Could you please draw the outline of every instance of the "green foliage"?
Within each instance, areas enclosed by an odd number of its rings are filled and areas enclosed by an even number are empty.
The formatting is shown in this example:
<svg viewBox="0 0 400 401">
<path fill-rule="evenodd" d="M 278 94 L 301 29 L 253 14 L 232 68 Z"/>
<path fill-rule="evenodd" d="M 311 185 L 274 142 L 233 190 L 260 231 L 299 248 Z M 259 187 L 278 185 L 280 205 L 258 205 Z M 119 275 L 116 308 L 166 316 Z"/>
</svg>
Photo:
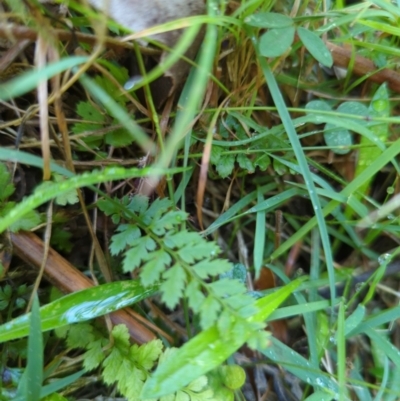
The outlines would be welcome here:
<svg viewBox="0 0 400 401">
<path fill-rule="evenodd" d="M 88 323 L 80 323 L 75 325 L 66 326 L 57 330 L 58 337 L 66 338 L 68 346 L 72 348 L 81 348 L 85 349 L 83 365 L 87 372 L 97 368 L 101 368 L 102 380 L 109 385 L 115 385 L 119 392 L 130 401 L 138 401 L 143 400 L 140 395 L 144 384 L 150 376 L 152 371 L 156 364 L 162 364 L 174 357 L 177 349 L 169 348 L 164 351 L 161 340 L 154 340 L 140 346 L 136 344 L 131 345 L 129 341 L 129 334 L 125 325 L 119 325 L 114 327 L 111 334 L 112 341 Z M 209 400 L 224 401 L 213 396 L 215 385 L 211 388 L 208 384 L 209 379 L 205 376 L 201 376 L 175 393 L 161 397 L 158 401 L 178 401 L 182 400 L 193 401 L 204 401 Z M 220 381 L 225 381 L 238 388 L 243 384 L 240 373 L 228 370 Z M 220 373 L 216 374 L 221 377 Z"/>
<path fill-rule="evenodd" d="M 212 148 L 210 161 L 215 167 L 219 177 L 225 178 L 232 174 L 236 162 L 244 174 L 252 174 L 258 169 L 263 172 L 270 166 L 271 162 L 270 158 L 267 152 L 288 147 L 288 142 L 283 130 L 279 131 L 275 129 L 269 132 L 263 127 L 259 126 L 253 122 L 249 122 L 245 117 L 232 111 L 227 117 L 219 126 L 219 133 L 225 141 L 215 141 Z M 255 132 L 249 137 L 243 127 L 247 123 Z M 287 152 L 287 157 L 292 157 L 292 152 Z M 232 134 L 238 141 L 231 141 Z"/>
<path fill-rule="evenodd" d="M 103 135 L 85 135 L 82 139 L 89 148 L 97 148 L 104 142 L 109 145 L 117 147 L 129 146 L 133 141 L 132 137 L 125 128 L 118 127 L 118 119 L 111 120 L 109 116 L 103 111 L 103 107 L 93 101 L 79 101 L 76 107 L 76 112 L 84 121 L 76 123 L 72 126 L 72 132 L 77 135 L 85 133 L 96 132 L 102 130 L 107 132 Z M 121 109 L 127 112 L 126 104 L 127 98 L 123 96 L 117 85 L 108 78 L 101 76 L 96 76 L 94 82 L 102 89 L 114 100 Z M 121 67 L 117 75 L 118 83 L 122 86 L 128 79 L 128 74 L 126 69 Z M 111 126 L 116 126 L 111 131 L 107 128 Z M 81 150 L 85 150 L 82 146 Z"/>
<path fill-rule="evenodd" d="M 13 184 L 11 182 L 11 176 L 6 167 L 4 163 L 0 163 L 0 189 L 1 187 L 0 196 L 0 218 L 6 215 L 14 209 L 16 202 L 8 201 L 8 197 L 12 195 L 15 189 Z M 39 214 L 35 211 L 32 210 L 27 213 L 22 218 L 15 221 L 9 227 L 10 231 L 16 232 L 20 230 L 29 230 L 36 226 L 40 223 L 40 219 Z"/>
<path fill-rule="evenodd" d="M 122 266 L 125 272 L 131 272 L 140 268 L 140 280 L 145 287 L 160 282 L 161 299 L 170 309 L 174 308 L 184 295 L 194 312 L 200 314 L 201 327 L 205 329 L 214 324 L 223 311 L 231 313 L 236 316 L 247 316 L 254 302 L 253 298 L 246 294 L 246 288 L 243 282 L 233 279 L 225 279 L 213 282 L 219 275 L 227 272 L 232 269 L 232 265 L 227 261 L 216 257 L 219 252 L 219 248 L 214 242 L 208 241 L 195 232 L 190 232 L 182 228 L 182 224 L 187 220 L 187 214 L 179 210 L 175 210 L 171 201 L 167 199 L 157 199 L 149 205 L 148 197 L 136 196 L 131 199 L 123 198 L 118 208 L 118 203 L 105 200 L 100 200 L 97 205 L 115 222 L 125 221 L 116 228 L 118 233 L 113 236 L 111 241 L 110 250 L 113 255 L 122 254 L 124 258 Z"/>
<path fill-rule="evenodd" d="M 294 40 L 296 32 L 305 47 L 316 60 L 327 67 L 331 67 L 333 63 L 332 55 L 321 38 L 314 32 L 308 29 L 301 27 L 296 27 L 293 20 L 287 16 L 275 13 L 257 13 L 245 19 L 245 23 L 250 26 L 258 28 L 267 28 L 268 30 L 259 37 L 259 46 L 260 54 L 265 57 L 279 57 L 286 53 L 290 48 Z"/>
</svg>

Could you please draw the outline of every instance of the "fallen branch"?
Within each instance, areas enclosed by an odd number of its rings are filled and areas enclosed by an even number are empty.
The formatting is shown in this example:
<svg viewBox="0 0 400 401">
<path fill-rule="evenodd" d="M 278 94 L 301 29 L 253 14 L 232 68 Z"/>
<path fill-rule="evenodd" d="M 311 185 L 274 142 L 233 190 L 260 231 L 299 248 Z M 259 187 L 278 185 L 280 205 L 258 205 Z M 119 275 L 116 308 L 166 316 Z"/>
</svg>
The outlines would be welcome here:
<svg viewBox="0 0 400 401">
<path fill-rule="evenodd" d="M 370 60 L 364 57 L 356 55 L 354 56 L 354 49 L 345 47 L 341 47 L 327 41 L 327 48 L 331 51 L 334 61 L 334 65 L 338 67 L 347 68 L 354 57 L 354 61 L 352 68 L 353 73 L 359 76 L 365 76 L 370 80 L 377 83 L 382 83 L 387 82 L 390 89 L 400 93 L 400 74 L 393 70 L 386 68 L 380 69 Z"/>
<path fill-rule="evenodd" d="M 54 250 L 50 248 L 45 266 L 44 274 L 47 279 L 61 291 L 65 293 L 70 293 L 93 287 L 93 282 Z M 142 344 L 152 340 L 157 337 L 148 327 L 172 341 L 170 337 L 159 329 L 154 325 L 132 310 L 126 308 L 110 314 L 110 318 L 113 324 L 125 324 L 128 328 L 132 340 L 137 343 Z M 14 254 L 34 268 L 39 269 L 42 263 L 44 251 L 44 243 L 38 236 L 33 233 L 24 231 L 17 233 L 12 233 L 11 238 Z"/>
</svg>

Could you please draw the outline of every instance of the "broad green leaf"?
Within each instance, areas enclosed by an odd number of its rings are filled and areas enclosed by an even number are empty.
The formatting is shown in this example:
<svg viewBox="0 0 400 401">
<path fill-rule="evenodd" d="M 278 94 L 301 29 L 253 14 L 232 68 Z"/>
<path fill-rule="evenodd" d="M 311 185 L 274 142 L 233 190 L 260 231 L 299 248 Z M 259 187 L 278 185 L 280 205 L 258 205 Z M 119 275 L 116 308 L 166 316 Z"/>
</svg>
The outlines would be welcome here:
<svg viewBox="0 0 400 401">
<path fill-rule="evenodd" d="M 319 100 L 313 100 L 309 102 L 308 102 L 305 107 L 306 110 L 325 111 L 329 112 L 333 110 L 332 109 L 330 105 L 327 102 Z"/>
<path fill-rule="evenodd" d="M 327 67 L 331 67 L 333 63 L 333 59 L 330 52 L 321 38 L 315 33 L 309 30 L 302 27 L 299 27 L 297 30 L 298 35 L 306 48 L 315 59 L 323 65 Z"/>
<path fill-rule="evenodd" d="M 295 33 L 295 28 L 292 26 L 284 28 L 274 28 L 269 30 L 260 37 L 259 42 L 259 50 L 261 55 L 265 57 L 277 57 L 282 55 L 289 49 L 293 42 Z"/>
<path fill-rule="evenodd" d="M 247 172 L 251 174 L 254 173 L 255 169 L 253 163 L 247 156 L 242 153 L 241 153 L 237 155 L 236 159 L 239 165 L 242 169 L 247 170 Z"/>
<path fill-rule="evenodd" d="M 348 129 L 343 126 L 339 127 L 337 124 L 328 122 L 325 126 L 324 131 L 324 138 L 327 145 L 331 147 L 333 152 L 339 154 L 344 154 L 348 153 L 351 149 L 342 148 L 351 146 L 353 142 L 353 135 L 348 131 L 353 127 L 347 119 L 349 129 Z M 348 102 L 344 102 L 336 109 L 340 113 L 366 117 L 368 113 L 367 108 L 362 103 L 353 101 L 349 101 Z M 365 120 L 356 120 L 355 123 L 365 126 L 366 122 Z"/>
<path fill-rule="evenodd" d="M 221 155 L 217 164 L 216 165 L 216 169 L 218 173 L 221 178 L 225 178 L 229 176 L 232 172 L 234 167 L 235 157 L 233 154 L 224 154 L 222 155 Z"/>
<path fill-rule="evenodd" d="M 271 12 L 266 12 L 262 13 L 257 13 L 250 16 L 243 21 L 248 25 L 255 27 L 266 28 L 284 28 L 293 26 L 293 20 L 289 17 L 285 15 Z"/>
<path fill-rule="evenodd" d="M 148 379 L 143 388 L 141 396 L 144 398 L 153 398 L 172 393 L 178 390 L 197 378 L 218 366 L 244 344 L 254 333 L 254 327 L 251 323 L 256 323 L 261 324 L 301 283 L 304 279 L 298 279 L 269 295 L 260 299 L 256 303 L 259 310 L 255 315 L 251 316 L 246 320 L 233 322 L 233 324 L 241 327 L 241 330 L 230 330 L 222 337 L 217 325 L 214 325 L 208 329 L 203 331 L 181 347 L 174 355 L 174 358 L 159 365 L 152 377 Z"/>
<path fill-rule="evenodd" d="M 36 294 L 35 294 L 30 317 L 29 327 L 28 350 L 28 360 L 25 373 L 26 387 L 26 401 L 39 401 L 41 397 L 40 397 L 43 379 L 43 340 L 40 315 L 39 310 L 39 302 Z"/>
<path fill-rule="evenodd" d="M 332 124 L 329 123 L 325 125 L 324 132 L 324 139 L 326 144 L 334 153 L 339 154 L 346 154 L 350 152 L 350 147 L 353 143 L 352 135 L 347 129 L 339 128 Z"/>
<path fill-rule="evenodd" d="M 109 283 L 83 290 L 58 299 L 40 308 L 41 327 L 43 332 L 69 324 L 89 320 L 128 306 L 144 299 L 152 295 L 158 290 L 157 286 L 147 288 L 143 288 L 137 280 L 125 281 Z M 27 336 L 29 332 L 29 328 L 30 314 L 26 314 L 0 326 L 0 342 L 2 342 Z"/>
</svg>

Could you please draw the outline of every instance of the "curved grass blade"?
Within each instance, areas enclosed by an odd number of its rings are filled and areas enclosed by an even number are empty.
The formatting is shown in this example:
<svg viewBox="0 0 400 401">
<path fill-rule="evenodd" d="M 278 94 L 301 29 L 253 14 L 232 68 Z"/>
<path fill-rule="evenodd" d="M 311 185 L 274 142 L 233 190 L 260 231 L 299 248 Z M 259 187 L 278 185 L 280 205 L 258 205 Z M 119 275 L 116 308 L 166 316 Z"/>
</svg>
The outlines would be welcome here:
<svg viewBox="0 0 400 401">
<path fill-rule="evenodd" d="M 29 325 L 28 352 L 28 360 L 26 369 L 24 374 L 26 375 L 26 401 L 39 401 L 41 397 L 41 393 L 43 378 L 43 339 L 41 327 L 41 322 L 39 310 L 39 302 L 36 294 L 33 301 Z"/>
<path fill-rule="evenodd" d="M 258 44 L 254 38 L 254 47 L 257 53 L 258 59 L 275 104 L 290 141 L 306 185 L 315 214 L 319 229 L 322 243 L 325 255 L 326 266 L 329 276 L 331 297 L 332 305 L 336 296 L 335 279 L 335 270 L 333 264 L 333 257 L 328 232 L 321 206 L 307 161 L 293 123 L 275 78 L 265 59 L 260 54 L 258 50 Z"/>
<path fill-rule="evenodd" d="M 42 387 L 40 395 L 40 399 L 50 395 L 74 383 L 82 376 L 87 372 L 85 370 L 81 370 L 71 375 L 54 381 Z M 12 401 L 26 401 L 25 396 L 16 396 Z"/>
<path fill-rule="evenodd" d="M 153 295 L 158 290 L 157 286 L 145 288 L 136 280 L 109 283 L 83 290 L 63 297 L 40 308 L 40 315 L 42 332 L 64 326 L 68 324 L 89 320 L 115 311 L 133 304 Z M 31 314 L 26 314 L 0 326 L 0 343 L 2 342 L 27 336 L 29 332 L 29 324 Z"/>
<path fill-rule="evenodd" d="M 266 220 L 265 222 L 266 215 L 265 211 L 260 211 L 256 213 L 256 224 L 255 241 L 253 253 L 254 261 L 254 267 L 257 279 L 259 277 L 262 266 L 264 254 L 266 231 Z M 258 195 L 258 202 L 263 202 L 264 198 L 261 190 L 259 187 L 257 191 Z"/>
<path fill-rule="evenodd" d="M 372 175 L 376 174 L 379 170 L 389 163 L 393 161 L 400 152 L 400 139 L 398 139 L 389 147 L 370 165 L 358 176 L 343 189 L 339 194 L 346 196 L 352 196 L 355 191 Z M 311 229 L 317 225 L 317 220 L 315 216 L 305 224 L 276 250 L 271 254 L 270 259 L 272 260 L 277 258 L 293 246 L 297 242 L 303 238 Z M 339 204 L 339 202 L 332 200 L 326 205 L 322 211 L 322 216 L 327 216 L 335 210 Z"/>
<path fill-rule="evenodd" d="M 138 124 L 133 120 L 131 115 L 124 109 L 103 89 L 93 80 L 85 75 L 81 75 L 80 81 L 84 87 L 90 91 L 93 95 L 107 110 L 110 114 L 120 122 L 135 141 L 145 151 L 154 154 L 155 149 L 155 145 L 153 142 Z"/>
<path fill-rule="evenodd" d="M 1 85 L 0 86 L 0 100 L 6 101 L 24 94 L 36 88 L 41 81 L 47 80 L 64 71 L 71 68 L 89 61 L 89 57 L 79 56 L 80 57 L 70 56 L 72 57 L 65 58 L 55 63 L 51 63 L 44 68 L 39 70 L 33 70 L 26 73 Z"/>
<path fill-rule="evenodd" d="M 175 392 L 192 381 L 216 367 L 224 361 L 246 342 L 254 334 L 253 327 L 250 323 L 262 323 L 286 298 L 292 294 L 304 279 L 298 279 L 275 292 L 258 300 L 255 305 L 259 310 L 256 314 L 248 318 L 241 325 L 242 330 L 240 332 L 234 330 L 228 331 L 227 335 L 222 336 L 216 325 L 200 333 L 180 348 L 175 354 L 173 359 L 168 360 L 164 363 L 159 365 L 152 377 L 146 382 L 142 392 L 142 397 L 146 399 L 158 397 Z M 236 323 L 242 323 L 238 321 Z"/>
<path fill-rule="evenodd" d="M 323 389 L 329 394 L 330 394 L 337 400 L 339 390 L 337 382 L 330 378 L 329 375 L 311 366 L 310 362 L 302 356 L 275 338 L 271 338 L 272 346 L 271 346 L 264 350 L 260 350 L 261 353 L 290 372 L 303 381 L 317 388 Z"/>
<path fill-rule="evenodd" d="M 178 172 L 182 172 L 182 169 L 162 169 L 146 168 L 140 169 L 134 168 L 110 167 L 101 171 L 99 170 L 72 177 L 62 182 L 45 182 L 38 186 L 32 195 L 26 198 L 15 206 L 9 213 L 0 219 L 0 233 L 17 221 L 30 211 L 43 204 L 51 199 L 75 189 L 99 183 L 128 178 L 150 176 L 158 175 L 168 173 L 172 174 Z"/>
</svg>

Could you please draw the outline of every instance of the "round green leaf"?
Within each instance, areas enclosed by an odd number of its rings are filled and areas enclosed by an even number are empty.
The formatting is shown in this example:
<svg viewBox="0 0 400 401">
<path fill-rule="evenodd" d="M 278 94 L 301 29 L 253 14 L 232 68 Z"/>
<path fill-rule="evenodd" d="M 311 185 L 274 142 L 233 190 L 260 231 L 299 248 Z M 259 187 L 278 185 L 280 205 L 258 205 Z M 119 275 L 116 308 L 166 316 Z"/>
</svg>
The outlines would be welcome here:
<svg viewBox="0 0 400 401">
<path fill-rule="evenodd" d="M 286 52 L 290 47 L 294 39 L 295 29 L 292 25 L 284 29 L 278 28 L 271 29 L 260 37 L 259 43 L 259 47 L 261 55 L 265 57 L 276 57 L 280 56 Z"/>
<path fill-rule="evenodd" d="M 249 16 L 243 21 L 248 25 L 255 27 L 266 28 L 282 28 L 292 26 L 293 22 L 291 18 L 285 15 L 281 14 L 268 12 L 259 13 Z"/>
<path fill-rule="evenodd" d="M 297 30 L 298 35 L 306 48 L 314 58 L 324 66 L 331 67 L 333 63 L 332 55 L 328 49 L 325 44 L 319 36 L 313 32 L 300 26 Z"/>
<path fill-rule="evenodd" d="M 369 113 L 368 110 L 367 106 L 366 106 L 362 103 L 354 101 L 349 101 L 341 104 L 337 109 L 338 112 L 343 113 L 360 116 L 364 116 L 367 117 Z M 357 120 L 357 123 L 365 125 L 367 122 L 367 120 Z"/>
<path fill-rule="evenodd" d="M 305 107 L 306 110 L 329 111 L 331 111 L 332 110 L 330 106 L 327 102 L 319 100 L 313 100 L 309 102 L 308 102 Z"/>
<path fill-rule="evenodd" d="M 351 146 L 353 142 L 351 133 L 346 129 L 340 127 L 336 127 L 335 125 L 329 123 L 325 125 L 324 138 L 326 145 L 330 147 L 333 152 L 337 154 L 346 154 L 350 151 L 349 146 Z"/>
<path fill-rule="evenodd" d="M 305 107 L 306 110 L 313 110 L 313 113 L 310 113 L 317 119 L 313 122 L 316 124 L 325 122 L 322 120 L 323 121 L 318 121 L 319 114 L 315 113 L 315 111 L 332 111 L 331 107 L 330 106 L 327 102 L 319 100 L 313 100 L 309 102 L 308 102 Z"/>
<path fill-rule="evenodd" d="M 230 389 L 235 390 L 240 389 L 244 385 L 246 378 L 246 374 L 244 370 L 241 366 L 237 365 L 225 365 L 220 367 L 220 372 L 224 385 Z"/>
</svg>

